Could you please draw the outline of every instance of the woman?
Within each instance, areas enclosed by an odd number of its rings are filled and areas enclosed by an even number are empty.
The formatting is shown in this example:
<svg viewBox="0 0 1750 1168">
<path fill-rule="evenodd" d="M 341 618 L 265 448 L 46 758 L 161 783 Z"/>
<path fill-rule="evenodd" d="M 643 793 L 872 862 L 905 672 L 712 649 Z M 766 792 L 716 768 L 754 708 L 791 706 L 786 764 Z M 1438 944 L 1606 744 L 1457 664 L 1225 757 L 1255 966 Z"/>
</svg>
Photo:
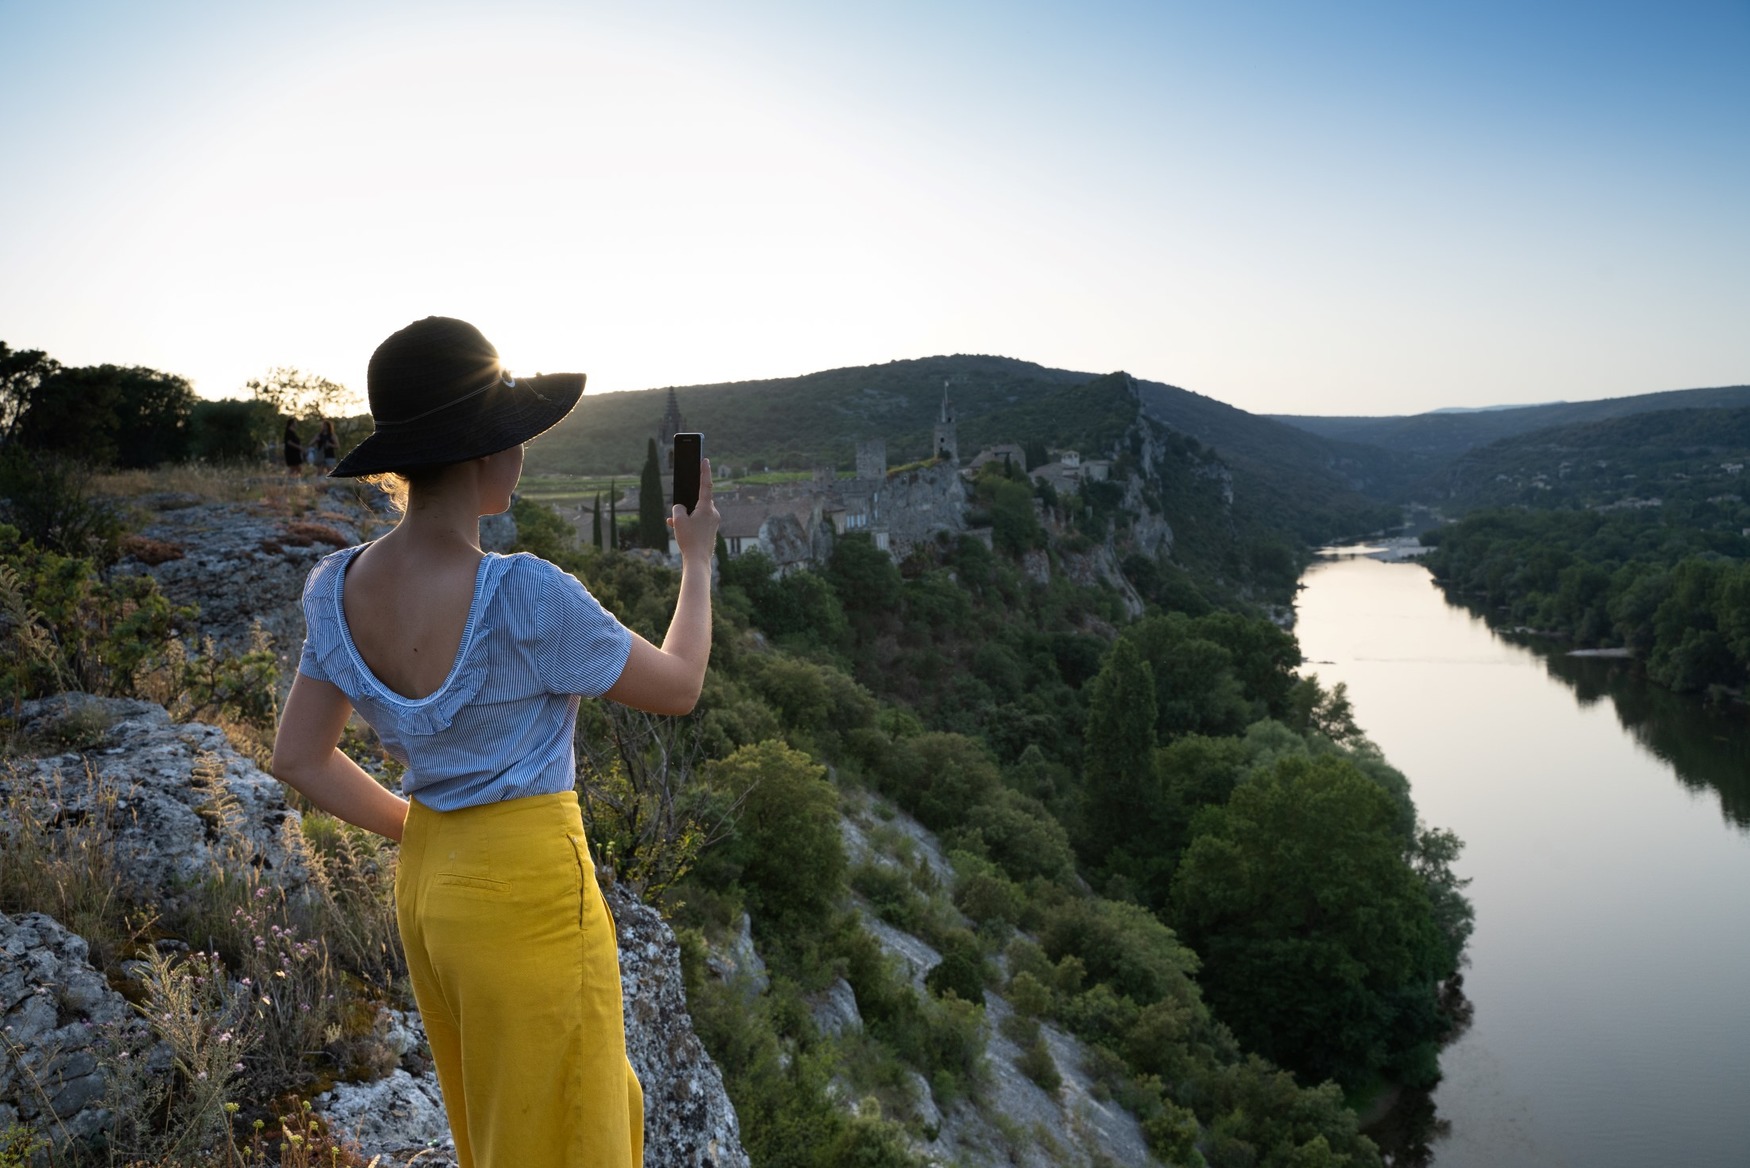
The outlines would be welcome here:
<svg viewBox="0 0 1750 1168">
<path fill-rule="evenodd" d="M 330 471 L 335 467 L 338 450 L 338 438 L 332 419 L 324 419 L 315 439 L 317 465 L 325 471 Z"/>
<path fill-rule="evenodd" d="M 700 501 L 691 514 L 677 506 L 670 521 L 682 554 L 682 584 L 673 620 L 660 649 L 620 625 L 574 578 L 535 556 L 483 554 L 477 519 L 507 509 L 522 466 L 522 443 L 564 418 L 582 394 L 582 374 L 512 379 L 491 346 L 470 324 L 435 316 L 409 325 L 378 347 L 367 374 L 374 432 L 333 470 L 341 478 L 397 471 L 408 492 L 404 515 L 393 531 L 373 543 L 332 553 L 313 568 L 304 595 L 308 637 L 275 742 L 273 773 L 338 817 L 401 841 L 396 887 L 398 923 L 463 1168 L 623 1167 L 642 1159 L 642 1093 L 626 1059 L 614 927 L 596 882 L 576 803 L 573 734 L 580 698 L 600 695 L 653 713 L 684 714 L 697 703 L 710 648 L 709 562 L 718 522 L 704 465 Z M 381 786 L 335 747 L 353 708 L 373 725 L 389 752 L 408 763 L 400 797 Z"/>
<path fill-rule="evenodd" d="M 296 427 L 294 418 L 287 417 L 283 432 L 283 458 L 288 476 L 301 477 L 304 455 L 304 446 L 303 441 Z"/>
</svg>

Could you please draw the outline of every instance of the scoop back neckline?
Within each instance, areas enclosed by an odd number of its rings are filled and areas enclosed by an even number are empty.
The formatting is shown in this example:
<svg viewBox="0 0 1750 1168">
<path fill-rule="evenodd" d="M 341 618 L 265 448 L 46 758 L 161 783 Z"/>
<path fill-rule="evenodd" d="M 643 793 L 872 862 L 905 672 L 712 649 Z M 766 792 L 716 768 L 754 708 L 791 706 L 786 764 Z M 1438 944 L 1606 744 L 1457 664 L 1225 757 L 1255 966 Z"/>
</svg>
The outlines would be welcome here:
<svg viewBox="0 0 1750 1168">
<path fill-rule="evenodd" d="M 478 628 L 481 606 L 490 562 L 501 557 L 492 552 L 483 552 L 477 568 L 467 618 L 454 660 L 440 685 L 429 694 L 419 698 L 409 698 L 396 691 L 375 674 L 355 644 L 345 613 L 343 600 L 346 577 L 351 565 L 362 551 L 373 544 L 374 540 L 348 548 L 334 587 L 332 599 L 342 643 L 352 662 L 370 686 L 392 702 L 410 709 L 423 707 L 442 697 L 458 679 Z"/>
</svg>

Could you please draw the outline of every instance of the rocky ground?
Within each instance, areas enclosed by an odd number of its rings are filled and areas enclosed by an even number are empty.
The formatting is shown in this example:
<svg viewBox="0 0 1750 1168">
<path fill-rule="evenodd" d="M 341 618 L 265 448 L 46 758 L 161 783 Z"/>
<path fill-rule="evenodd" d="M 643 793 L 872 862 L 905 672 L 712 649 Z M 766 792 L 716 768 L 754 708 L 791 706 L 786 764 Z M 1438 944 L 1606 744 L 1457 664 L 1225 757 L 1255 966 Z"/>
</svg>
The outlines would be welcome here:
<svg viewBox="0 0 1750 1168">
<path fill-rule="evenodd" d="M 111 826 L 115 861 L 129 899 L 168 908 L 200 887 L 201 877 L 236 861 L 240 849 L 265 881 L 295 897 L 309 875 L 282 842 L 299 813 L 285 802 L 284 787 L 231 748 L 222 732 L 208 725 L 173 723 L 162 708 L 145 702 L 67 695 L 24 704 L 13 721 L 17 742 L 53 742 L 74 724 L 83 740 L 77 749 L 26 749 L 0 770 L 0 802 L 35 801 L 44 821 L 65 831 L 102 815 Z M 0 1128 L 21 1122 L 54 1141 L 97 1139 L 114 1117 L 103 1038 L 105 1029 L 134 1020 L 134 1012 L 103 971 L 93 968 L 86 942 L 41 912 L 0 917 Z M 607 890 L 618 923 L 630 1058 L 646 1090 L 647 1165 L 734 1168 L 747 1164 L 735 1115 L 718 1072 L 691 1029 L 675 939 L 659 915 L 620 885 Z M 376 1027 L 397 1061 L 387 1074 L 373 1081 L 341 1083 L 315 1098 L 316 1110 L 386 1164 L 443 1164 L 448 1132 L 416 1013 L 383 1008 Z M 223 832 L 214 828 L 215 783 L 221 785 L 236 813 Z M 198 766 L 205 768 L 205 783 L 192 781 Z"/>
</svg>

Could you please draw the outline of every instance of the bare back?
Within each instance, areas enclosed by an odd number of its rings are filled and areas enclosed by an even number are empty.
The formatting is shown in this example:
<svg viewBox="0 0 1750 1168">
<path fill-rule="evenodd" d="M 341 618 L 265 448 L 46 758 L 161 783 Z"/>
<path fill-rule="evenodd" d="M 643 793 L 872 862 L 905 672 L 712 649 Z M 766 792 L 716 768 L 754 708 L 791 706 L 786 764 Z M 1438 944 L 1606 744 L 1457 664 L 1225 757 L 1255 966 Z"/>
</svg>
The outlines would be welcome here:
<svg viewBox="0 0 1750 1168">
<path fill-rule="evenodd" d="M 349 564 L 342 591 L 342 606 L 353 643 L 376 678 L 403 697 L 417 700 L 433 694 L 443 685 L 454 665 L 467 624 L 482 557 L 477 549 L 461 546 L 439 548 L 387 537 L 358 554 Z"/>
</svg>

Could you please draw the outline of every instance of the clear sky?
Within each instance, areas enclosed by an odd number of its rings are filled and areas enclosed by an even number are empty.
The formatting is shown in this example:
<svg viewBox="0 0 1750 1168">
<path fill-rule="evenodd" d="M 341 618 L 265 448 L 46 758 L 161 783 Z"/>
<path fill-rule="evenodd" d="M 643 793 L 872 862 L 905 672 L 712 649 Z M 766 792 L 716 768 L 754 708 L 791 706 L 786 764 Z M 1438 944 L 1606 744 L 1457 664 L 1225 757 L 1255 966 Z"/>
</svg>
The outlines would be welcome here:
<svg viewBox="0 0 1750 1168">
<path fill-rule="evenodd" d="M 1750 0 L 1183 3 L 1171 0 L 844 3 L 728 0 L 214 3 L 1 0 L 0 340 L 72 363 L 142 364 L 186 375 L 205 396 L 229 396 L 273 365 L 293 365 L 363 389 L 367 356 L 384 335 L 425 314 L 459 315 L 481 326 L 515 370 L 585 369 L 596 391 L 787 375 L 941 353 L 997 353 L 1094 373 L 1123 369 L 1260 412 L 1383 414 L 1750 382 Z"/>
</svg>

